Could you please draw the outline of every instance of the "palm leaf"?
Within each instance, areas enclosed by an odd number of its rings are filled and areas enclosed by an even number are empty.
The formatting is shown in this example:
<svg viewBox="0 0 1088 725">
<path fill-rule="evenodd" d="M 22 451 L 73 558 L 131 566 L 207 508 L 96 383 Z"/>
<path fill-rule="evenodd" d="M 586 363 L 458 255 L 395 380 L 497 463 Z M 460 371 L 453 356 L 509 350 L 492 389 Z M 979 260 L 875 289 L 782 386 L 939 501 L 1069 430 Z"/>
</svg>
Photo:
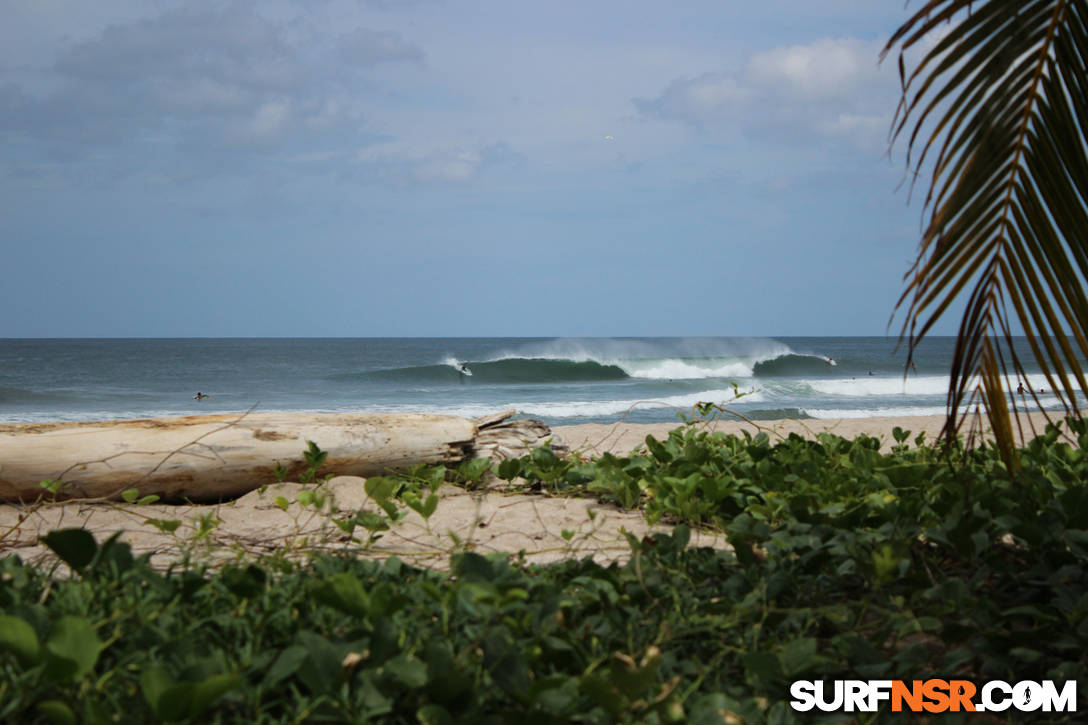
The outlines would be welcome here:
<svg viewBox="0 0 1088 725">
<path fill-rule="evenodd" d="M 906 287 L 895 309 L 906 309 L 901 339 L 908 339 L 908 368 L 921 341 L 957 299 L 967 298 L 952 361 L 944 436 L 955 437 L 972 405 L 984 405 L 995 440 L 1009 468 L 1016 467 L 1014 424 L 1020 426 L 1018 405 L 1009 412 L 1009 388 L 1027 376 L 1013 343 L 1013 331 L 1020 327 L 1036 363 L 1067 414 L 1082 416 L 1077 397 L 1088 393 L 1082 362 L 1088 357 L 1088 133 L 1088 0 L 929 0 L 890 38 L 882 57 L 898 47 L 902 97 L 892 128 L 892 142 L 908 131 L 907 163 L 917 175 L 932 166 L 918 259 L 905 277 Z M 910 73 L 906 71 L 906 53 L 943 33 Z"/>
</svg>

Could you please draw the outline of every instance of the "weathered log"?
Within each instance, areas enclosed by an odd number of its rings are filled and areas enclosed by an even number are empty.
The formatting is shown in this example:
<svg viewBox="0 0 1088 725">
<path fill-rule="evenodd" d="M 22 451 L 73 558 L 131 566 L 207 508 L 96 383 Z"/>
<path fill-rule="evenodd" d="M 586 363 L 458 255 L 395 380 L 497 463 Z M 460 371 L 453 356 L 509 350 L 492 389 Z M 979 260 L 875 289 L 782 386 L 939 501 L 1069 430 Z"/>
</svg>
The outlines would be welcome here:
<svg viewBox="0 0 1088 725">
<path fill-rule="evenodd" d="M 475 419 L 477 433 L 470 453 L 474 457 L 489 458 L 496 461 L 520 457 L 529 453 L 531 449 L 549 443 L 552 450 L 558 454 L 566 453 L 568 449 L 564 443 L 554 437 L 549 427 L 542 422 L 530 419 L 507 420 L 516 414 L 516 410 L 510 409 L 496 414 Z"/>
<path fill-rule="evenodd" d="M 233 497 L 275 481 L 274 467 L 279 462 L 294 480 L 306 467 L 302 454 L 311 440 L 328 454 L 318 473 L 327 474 L 369 476 L 424 463 L 452 464 L 473 456 L 477 425 L 471 420 L 450 416 L 415 414 L 247 414 L 109 421 L 0 425 L 0 499 L 28 501 L 42 495 L 41 481 L 48 479 L 62 481 L 59 498 L 118 497 L 123 490 L 137 488 L 141 496 L 155 494 L 169 500 L 213 501 Z"/>
</svg>

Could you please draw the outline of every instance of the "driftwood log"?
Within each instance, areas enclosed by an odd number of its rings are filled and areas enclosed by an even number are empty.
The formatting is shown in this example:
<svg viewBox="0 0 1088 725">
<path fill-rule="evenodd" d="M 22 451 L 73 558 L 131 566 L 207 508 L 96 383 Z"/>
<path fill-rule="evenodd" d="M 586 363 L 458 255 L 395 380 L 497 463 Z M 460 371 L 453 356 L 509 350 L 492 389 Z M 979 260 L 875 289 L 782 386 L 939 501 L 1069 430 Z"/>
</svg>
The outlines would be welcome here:
<svg viewBox="0 0 1088 725">
<path fill-rule="evenodd" d="M 306 467 L 302 454 L 311 440 L 328 454 L 318 474 L 373 476 L 423 463 L 451 465 L 475 457 L 503 458 L 523 455 L 529 447 L 540 445 L 551 436 L 548 426 L 532 420 L 509 421 L 515 410 L 475 420 L 449 416 L 418 414 L 269 414 L 219 415 L 90 422 L 0 424 L 0 499 L 30 501 L 42 495 L 42 480 L 62 481 L 58 498 L 117 498 L 125 489 L 136 488 L 142 496 L 155 494 L 167 500 L 215 501 L 234 497 L 276 481 L 274 469 L 278 462 L 293 481 Z"/>
</svg>

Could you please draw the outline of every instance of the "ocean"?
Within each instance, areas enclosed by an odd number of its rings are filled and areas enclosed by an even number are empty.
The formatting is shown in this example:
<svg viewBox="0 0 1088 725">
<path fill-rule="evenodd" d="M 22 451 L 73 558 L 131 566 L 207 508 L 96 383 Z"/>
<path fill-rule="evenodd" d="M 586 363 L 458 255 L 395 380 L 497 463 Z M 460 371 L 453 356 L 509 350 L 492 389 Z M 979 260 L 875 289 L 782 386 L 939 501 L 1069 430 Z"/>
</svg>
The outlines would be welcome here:
<svg viewBox="0 0 1088 725">
<path fill-rule="evenodd" d="M 760 338 L 313 338 L 165 339 L 0 339 L 0 422 L 87 420 L 259 411 L 354 412 L 427 412 L 474 417 L 510 408 L 553 425 L 593 422 L 671 422 L 700 402 L 716 402 L 751 419 L 868 417 L 943 414 L 954 337 L 927 338 L 905 377 L 905 350 L 887 337 L 792 337 Z M 1032 388 L 1044 387 L 1044 379 L 1028 370 Z"/>
</svg>

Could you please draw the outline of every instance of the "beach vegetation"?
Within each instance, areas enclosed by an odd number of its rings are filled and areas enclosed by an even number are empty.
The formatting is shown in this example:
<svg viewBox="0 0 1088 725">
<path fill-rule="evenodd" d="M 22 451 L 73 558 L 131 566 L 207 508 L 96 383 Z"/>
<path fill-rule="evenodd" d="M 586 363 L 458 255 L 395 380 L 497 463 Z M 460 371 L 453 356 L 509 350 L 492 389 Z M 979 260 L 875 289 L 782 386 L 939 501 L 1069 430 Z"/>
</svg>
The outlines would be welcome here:
<svg viewBox="0 0 1088 725">
<path fill-rule="evenodd" d="M 951 440 L 975 405 L 984 406 L 1005 466 L 1018 466 L 1014 429 L 1030 399 L 1040 408 L 1039 394 L 1027 382 L 1022 350 L 1013 345 L 1014 334 L 1024 334 L 1030 354 L 1065 413 L 1080 417 L 1083 397 L 1088 391 L 1083 362 L 1088 356 L 1088 111 L 1088 7 L 1080 0 L 928 0 L 891 36 L 883 55 L 897 50 L 902 96 L 892 128 L 892 139 L 907 137 L 907 165 L 914 176 L 930 176 L 921 244 L 897 307 L 906 311 L 901 336 L 907 340 L 908 361 L 931 329 L 959 301 L 966 300 L 952 362 L 944 438 Z M 922 57 L 908 73 L 908 57 L 917 50 Z M 1013 389 L 1024 391 L 1018 401 Z"/>
<path fill-rule="evenodd" d="M 586 495 L 640 508 L 652 520 L 674 524 L 671 533 L 628 537 L 625 562 L 599 565 L 590 558 L 530 566 L 515 554 L 451 550 L 447 572 L 414 568 L 397 559 L 367 560 L 360 546 L 204 563 L 186 559 L 162 569 L 115 537 L 100 542 L 84 530 L 57 530 L 43 539 L 69 577 L 47 566 L 25 567 L 16 555 L 0 560 L 0 714 L 5 721 L 159 721 L 336 722 L 376 719 L 400 722 L 699 722 L 802 723 L 788 706 L 788 686 L 793 679 L 917 679 L 921 672 L 972 680 L 1076 680 L 1083 693 L 1088 674 L 1088 426 L 1075 418 L 1018 450 L 1021 467 L 1015 481 L 995 446 L 954 446 L 949 457 L 899 428 L 890 447 L 876 437 L 724 435 L 692 422 L 626 455 L 564 460 L 545 447 L 499 467 L 499 474 L 554 495 Z M 425 517 L 446 474 L 441 467 L 420 466 L 405 475 L 368 478 L 366 493 L 380 505 L 372 534 L 394 527 L 407 506 Z M 733 550 L 691 547 L 697 528 L 724 532 Z M 1035 713 L 1040 722 L 1074 722 L 1078 713 Z"/>
<path fill-rule="evenodd" d="M 314 481 L 317 475 L 317 471 L 326 460 L 328 453 L 320 448 L 314 441 L 307 441 L 307 449 L 303 451 L 303 458 L 305 465 L 305 470 L 299 476 L 299 483 L 310 483 Z"/>
<path fill-rule="evenodd" d="M 461 462 L 455 469 L 453 478 L 455 482 L 468 488 L 477 488 L 483 484 L 487 475 L 492 470 L 493 462 L 487 458 L 473 458 Z"/>
</svg>

